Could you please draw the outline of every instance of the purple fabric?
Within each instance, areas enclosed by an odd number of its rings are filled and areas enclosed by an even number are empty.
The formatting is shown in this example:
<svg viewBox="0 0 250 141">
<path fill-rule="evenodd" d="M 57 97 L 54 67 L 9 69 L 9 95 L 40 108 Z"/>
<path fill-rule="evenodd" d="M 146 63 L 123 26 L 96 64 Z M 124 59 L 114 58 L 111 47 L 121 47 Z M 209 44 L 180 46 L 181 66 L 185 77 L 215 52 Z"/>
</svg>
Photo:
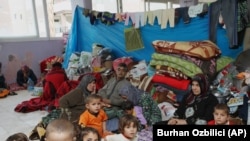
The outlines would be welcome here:
<svg viewBox="0 0 250 141">
<path fill-rule="evenodd" d="M 153 132 L 152 127 L 148 127 L 150 128 L 148 130 L 144 129 L 139 132 L 138 135 L 138 141 L 152 141 L 153 139 Z"/>
<path fill-rule="evenodd" d="M 139 120 L 142 125 L 146 125 L 147 123 L 147 122 L 144 116 L 142 111 L 142 107 L 138 106 L 134 106 L 134 110 L 136 114 L 136 116 Z"/>
<path fill-rule="evenodd" d="M 132 85 L 126 85 L 119 90 L 119 94 L 122 96 L 126 96 L 126 98 L 134 103 L 134 105 L 138 105 L 141 95 L 142 93 L 143 95 L 143 91 L 140 90 L 131 84 Z"/>
</svg>

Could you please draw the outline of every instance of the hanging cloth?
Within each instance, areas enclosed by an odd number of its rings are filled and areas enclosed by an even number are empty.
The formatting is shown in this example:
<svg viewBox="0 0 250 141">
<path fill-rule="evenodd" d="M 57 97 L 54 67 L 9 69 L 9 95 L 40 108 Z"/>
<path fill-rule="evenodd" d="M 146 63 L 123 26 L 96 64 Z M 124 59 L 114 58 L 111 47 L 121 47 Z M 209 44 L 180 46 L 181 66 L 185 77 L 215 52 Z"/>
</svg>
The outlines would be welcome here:
<svg viewBox="0 0 250 141">
<path fill-rule="evenodd" d="M 141 36 L 140 29 L 138 28 L 130 27 L 132 28 L 128 28 L 124 30 L 125 41 L 126 51 L 128 52 L 138 50 L 144 48 L 144 46 Z"/>
</svg>

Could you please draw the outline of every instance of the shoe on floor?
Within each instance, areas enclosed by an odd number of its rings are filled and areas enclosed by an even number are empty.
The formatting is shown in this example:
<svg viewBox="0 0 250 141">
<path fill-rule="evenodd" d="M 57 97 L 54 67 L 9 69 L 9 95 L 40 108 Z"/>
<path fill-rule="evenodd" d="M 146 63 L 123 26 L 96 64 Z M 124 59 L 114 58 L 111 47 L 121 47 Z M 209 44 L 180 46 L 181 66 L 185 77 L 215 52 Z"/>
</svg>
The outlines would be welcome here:
<svg viewBox="0 0 250 141">
<path fill-rule="evenodd" d="M 9 95 L 13 96 L 18 94 L 14 92 L 10 92 Z"/>
</svg>

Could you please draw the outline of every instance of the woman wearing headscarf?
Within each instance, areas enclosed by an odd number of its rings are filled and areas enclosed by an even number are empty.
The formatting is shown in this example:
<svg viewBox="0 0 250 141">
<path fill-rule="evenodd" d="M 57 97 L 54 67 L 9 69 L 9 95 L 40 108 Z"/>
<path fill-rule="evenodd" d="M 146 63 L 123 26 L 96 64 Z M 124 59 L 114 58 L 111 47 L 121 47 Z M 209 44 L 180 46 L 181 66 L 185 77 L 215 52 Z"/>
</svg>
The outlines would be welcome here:
<svg viewBox="0 0 250 141">
<path fill-rule="evenodd" d="M 59 106 L 62 110 L 66 110 L 66 112 L 70 112 L 70 120 L 73 122 L 78 121 L 79 118 L 81 114 L 85 109 L 85 99 L 88 95 L 97 93 L 96 92 L 96 80 L 94 76 L 90 74 L 86 74 L 81 80 L 77 87 L 66 94 L 59 99 Z"/>
<path fill-rule="evenodd" d="M 167 123 L 170 125 L 195 125 L 193 124 L 199 125 L 206 124 L 208 121 L 213 119 L 213 112 L 214 106 L 218 104 L 218 100 L 217 99 L 213 94 L 209 92 L 209 82 L 207 76 L 203 74 L 197 74 L 192 78 L 191 83 L 191 89 L 190 93 L 184 96 L 180 105 L 177 109 L 174 114 L 174 117 L 170 119 Z"/>
<path fill-rule="evenodd" d="M 161 121 L 161 112 L 157 104 L 153 99 L 150 94 L 141 90 L 137 88 L 131 84 L 129 85 L 125 85 L 121 88 L 119 92 L 120 96 L 124 98 L 124 100 L 127 100 L 132 101 L 135 106 L 139 106 L 142 107 L 142 113 L 145 118 L 147 121 L 148 125 L 152 125 L 157 122 Z"/>
<path fill-rule="evenodd" d="M 37 82 L 37 78 L 35 74 L 32 69 L 27 66 L 28 65 L 23 65 L 17 72 L 16 81 L 19 86 L 24 86 L 22 87 L 27 88 L 28 85 L 27 84 L 29 77 L 34 83 L 35 85 Z"/>
<path fill-rule="evenodd" d="M 43 138 L 45 134 L 45 130 L 47 126 L 52 120 L 60 118 L 63 118 L 71 121 L 72 123 L 77 124 L 80 117 L 80 116 L 85 109 L 85 99 L 88 95 L 97 93 L 96 92 L 96 78 L 91 74 L 85 74 L 82 78 L 77 86 L 73 89 L 61 97 L 59 99 L 59 108 L 52 110 L 49 114 L 44 117 L 42 117 L 42 121 L 38 123 L 32 131 L 29 137 L 32 141 L 38 138 L 41 139 Z M 39 126 L 39 131 L 38 129 Z"/>
</svg>

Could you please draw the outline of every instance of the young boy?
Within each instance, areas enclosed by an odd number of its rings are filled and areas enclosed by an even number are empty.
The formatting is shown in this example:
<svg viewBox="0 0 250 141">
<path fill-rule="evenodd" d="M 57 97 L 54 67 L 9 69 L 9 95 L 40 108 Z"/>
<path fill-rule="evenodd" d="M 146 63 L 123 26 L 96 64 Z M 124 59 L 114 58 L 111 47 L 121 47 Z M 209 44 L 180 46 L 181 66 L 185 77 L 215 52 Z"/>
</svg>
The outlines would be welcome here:
<svg viewBox="0 0 250 141">
<path fill-rule="evenodd" d="M 214 115 L 214 120 L 209 121 L 207 124 L 210 125 L 233 125 L 233 123 L 229 120 L 230 118 L 230 110 L 228 106 L 226 105 L 228 104 L 224 104 L 220 103 L 221 104 L 217 104 L 214 108 L 213 117 Z"/>
<path fill-rule="evenodd" d="M 101 106 L 102 98 L 100 95 L 92 94 L 88 96 L 85 101 L 85 105 L 86 109 L 80 116 L 79 124 L 82 128 L 87 127 L 92 127 L 97 129 L 102 138 L 106 133 L 110 133 L 106 131 L 106 121 L 108 118 L 106 114 L 102 108 L 101 110 Z"/>
<path fill-rule="evenodd" d="M 46 128 L 45 139 L 45 141 L 75 141 L 76 139 L 76 133 L 74 125 L 69 121 L 65 119 L 56 119 L 52 121 L 51 121 Z"/>
</svg>

